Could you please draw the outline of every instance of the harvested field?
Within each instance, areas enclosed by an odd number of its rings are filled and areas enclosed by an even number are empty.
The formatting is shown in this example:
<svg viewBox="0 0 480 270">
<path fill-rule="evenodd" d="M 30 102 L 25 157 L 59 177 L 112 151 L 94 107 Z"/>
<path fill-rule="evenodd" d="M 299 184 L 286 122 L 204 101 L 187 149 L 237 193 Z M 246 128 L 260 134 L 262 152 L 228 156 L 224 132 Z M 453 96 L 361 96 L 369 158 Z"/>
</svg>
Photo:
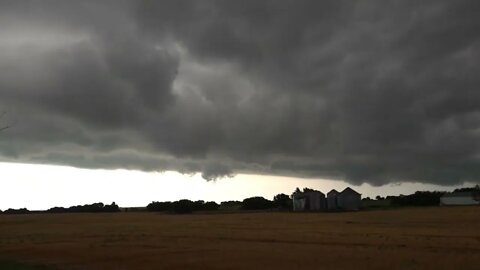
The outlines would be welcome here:
<svg viewBox="0 0 480 270">
<path fill-rule="evenodd" d="M 256 269 L 261 267 L 268 269 L 385 269 L 480 269 L 480 207 L 465 207 L 445 208 L 435 207 L 343 213 L 255 213 L 174 215 L 150 213 L 88 214 L 38 214 L 9 216 L 0 214 L 0 260 L 46 265 L 56 269 Z"/>
</svg>

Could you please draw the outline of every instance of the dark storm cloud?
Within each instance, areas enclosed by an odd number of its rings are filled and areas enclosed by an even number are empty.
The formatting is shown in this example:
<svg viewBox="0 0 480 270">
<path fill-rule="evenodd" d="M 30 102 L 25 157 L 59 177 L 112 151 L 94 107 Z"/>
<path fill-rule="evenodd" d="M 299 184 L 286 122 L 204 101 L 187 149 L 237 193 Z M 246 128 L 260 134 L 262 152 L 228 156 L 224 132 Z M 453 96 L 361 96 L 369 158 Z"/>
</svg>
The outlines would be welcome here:
<svg viewBox="0 0 480 270">
<path fill-rule="evenodd" d="M 345 179 L 353 183 L 367 182 L 377 185 L 395 181 L 414 181 L 448 184 L 478 180 L 480 175 L 480 72 L 479 61 L 480 4 L 475 1 L 328 1 L 176 1 L 4 1 L 0 3 L 0 105 L 17 124 L 0 135 L 0 152 L 4 160 L 61 164 L 92 168 L 123 168 L 147 170 L 177 170 L 185 173 L 202 172 L 203 178 L 212 179 L 241 172 Z"/>
</svg>

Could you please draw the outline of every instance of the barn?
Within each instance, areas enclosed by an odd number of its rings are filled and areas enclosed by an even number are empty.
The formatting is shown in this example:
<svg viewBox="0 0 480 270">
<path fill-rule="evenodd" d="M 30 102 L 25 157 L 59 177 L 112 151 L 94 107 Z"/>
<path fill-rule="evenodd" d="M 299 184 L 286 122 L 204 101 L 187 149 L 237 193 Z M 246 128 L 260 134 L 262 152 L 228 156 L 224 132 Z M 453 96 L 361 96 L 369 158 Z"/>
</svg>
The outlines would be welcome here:
<svg viewBox="0 0 480 270">
<path fill-rule="evenodd" d="M 292 195 L 293 203 L 293 211 L 317 211 L 324 210 L 326 207 L 325 195 L 321 191 L 313 191 L 300 192 L 296 192 Z"/>
<path fill-rule="evenodd" d="M 337 205 L 339 209 L 350 210 L 357 210 L 361 208 L 361 194 L 357 192 L 349 187 L 347 187 L 341 192 L 337 195 Z"/>
<path fill-rule="evenodd" d="M 440 199 L 440 205 L 480 205 L 480 196 L 479 192 L 471 191 L 465 191 L 461 192 L 445 193 Z"/>
<path fill-rule="evenodd" d="M 329 210 L 333 210 L 338 208 L 338 201 L 337 203 L 338 198 L 337 198 L 340 193 L 340 192 L 336 191 L 338 190 L 332 189 L 331 191 L 327 193 L 327 209 Z"/>
</svg>

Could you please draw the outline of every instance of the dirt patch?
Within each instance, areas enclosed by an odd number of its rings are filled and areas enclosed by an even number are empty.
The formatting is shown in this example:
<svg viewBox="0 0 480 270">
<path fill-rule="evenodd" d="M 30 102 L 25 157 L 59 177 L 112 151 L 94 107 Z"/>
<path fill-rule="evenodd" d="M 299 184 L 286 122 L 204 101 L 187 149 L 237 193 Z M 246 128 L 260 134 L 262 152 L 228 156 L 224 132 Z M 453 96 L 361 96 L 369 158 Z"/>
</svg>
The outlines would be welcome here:
<svg viewBox="0 0 480 270">
<path fill-rule="evenodd" d="M 257 268 L 296 269 L 311 268 L 320 269 L 343 269 L 347 268 L 364 269 L 454 269 L 460 266 L 464 269 L 476 269 L 480 262 L 480 229 L 480 207 L 443 208 L 434 207 L 345 213 L 270 213 L 222 214 L 162 215 L 151 213 L 79 214 L 61 214 L 9 216 L 0 216 L 0 257 L 23 262 L 32 262 L 60 269 L 251 269 Z"/>
</svg>

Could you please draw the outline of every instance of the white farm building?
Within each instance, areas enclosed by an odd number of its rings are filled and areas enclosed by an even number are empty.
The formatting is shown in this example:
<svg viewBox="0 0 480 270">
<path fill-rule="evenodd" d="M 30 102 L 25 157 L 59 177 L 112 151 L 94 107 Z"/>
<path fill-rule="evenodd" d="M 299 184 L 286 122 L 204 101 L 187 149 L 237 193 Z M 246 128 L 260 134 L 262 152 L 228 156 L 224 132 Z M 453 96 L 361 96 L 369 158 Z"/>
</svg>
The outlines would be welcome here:
<svg viewBox="0 0 480 270">
<path fill-rule="evenodd" d="M 337 195 L 337 206 L 339 209 L 348 210 L 357 210 L 361 208 L 361 194 L 357 192 L 349 187 L 347 187 L 341 192 Z"/>
<path fill-rule="evenodd" d="M 334 189 L 331 190 L 331 191 L 327 193 L 327 208 L 330 210 L 334 210 L 338 208 L 338 195 L 341 193 Z"/>
<path fill-rule="evenodd" d="M 445 193 L 440 199 L 440 205 L 480 205 L 480 195 L 478 192 L 472 191 L 466 191 L 462 192 Z"/>
<path fill-rule="evenodd" d="M 292 195 L 293 201 L 293 211 L 319 211 L 325 209 L 326 207 L 325 195 L 319 191 L 310 190 L 312 191 L 296 192 Z"/>
<path fill-rule="evenodd" d="M 333 210 L 357 210 L 361 208 L 361 194 L 352 189 L 348 187 L 341 192 L 334 190 L 329 191 L 326 198 L 322 192 L 308 189 L 306 189 L 302 192 L 299 190 L 295 191 L 292 196 L 293 202 L 293 211 L 310 211 Z"/>
</svg>

